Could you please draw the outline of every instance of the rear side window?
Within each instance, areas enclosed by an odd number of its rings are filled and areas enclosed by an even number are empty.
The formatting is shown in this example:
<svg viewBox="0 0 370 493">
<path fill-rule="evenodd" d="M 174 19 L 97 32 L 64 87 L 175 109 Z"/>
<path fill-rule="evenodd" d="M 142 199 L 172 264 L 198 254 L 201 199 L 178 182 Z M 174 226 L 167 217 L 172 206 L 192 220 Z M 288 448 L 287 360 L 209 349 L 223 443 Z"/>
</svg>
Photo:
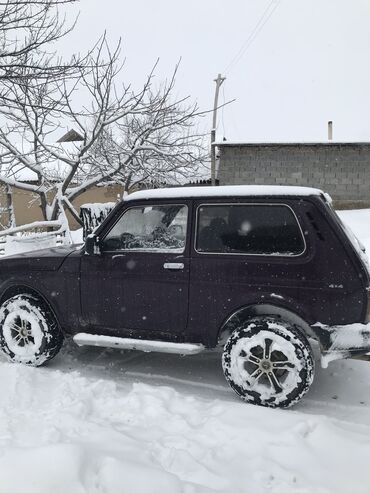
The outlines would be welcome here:
<svg viewBox="0 0 370 493">
<path fill-rule="evenodd" d="M 264 255 L 300 255 L 305 249 L 305 243 L 296 217 L 290 207 L 282 205 L 231 204 L 233 205 L 203 205 L 198 208 L 197 218 L 196 250 L 201 253 L 239 254 Z"/>
</svg>

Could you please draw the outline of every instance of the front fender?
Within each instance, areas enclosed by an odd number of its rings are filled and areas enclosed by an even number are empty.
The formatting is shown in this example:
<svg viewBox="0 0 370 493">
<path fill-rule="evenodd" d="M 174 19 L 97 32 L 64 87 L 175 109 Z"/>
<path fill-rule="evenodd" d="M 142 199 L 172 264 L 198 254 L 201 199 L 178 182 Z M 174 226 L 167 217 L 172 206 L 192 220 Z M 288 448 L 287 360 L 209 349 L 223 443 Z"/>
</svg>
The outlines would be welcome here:
<svg viewBox="0 0 370 493">
<path fill-rule="evenodd" d="M 29 272 L 27 276 L 20 276 L 14 275 L 4 280 L 0 281 L 0 302 L 1 304 L 7 299 L 17 294 L 26 293 L 32 294 L 42 299 L 50 308 L 58 321 L 61 328 L 64 332 L 69 332 L 80 325 L 79 285 L 75 275 L 68 283 L 53 272 Z"/>
</svg>

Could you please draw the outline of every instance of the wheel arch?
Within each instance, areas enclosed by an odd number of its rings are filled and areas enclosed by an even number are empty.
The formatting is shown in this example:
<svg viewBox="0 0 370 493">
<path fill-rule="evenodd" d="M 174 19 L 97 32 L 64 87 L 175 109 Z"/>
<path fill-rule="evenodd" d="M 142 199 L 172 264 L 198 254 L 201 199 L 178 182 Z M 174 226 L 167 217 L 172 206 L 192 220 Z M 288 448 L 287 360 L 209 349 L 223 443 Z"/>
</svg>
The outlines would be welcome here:
<svg viewBox="0 0 370 493">
<path fill-rule="evenodd" d="M 21 283 L 16 283 L 6 287 L 2 292 L 0 296 L 0 306 L 7 300 L 19 294 L 27 294 L 33 296 L 43 302 L 49 309 L 52 313 L 59 326 L 60 326 L 57 314 L 55 308 L 48 298 L 38 290 L 25 284 Z"/>
<path fill-rule="evenodd" d="M 272 316 L 276 317 L 291 323 L 307 337 L 317 339 L 317 336 L 307 321 L 307 319 L 304 315 L 289 307 L 281 306 L 274 304 L 266 303 L 268 304 L 255 304 L 244 306 L 234 312 L 225 320 L 220 329 L 217 336 L 217 346 L 223 346 L 230 335 L 237 327 L 241 323 L 253 317 Z"/>
</svg>

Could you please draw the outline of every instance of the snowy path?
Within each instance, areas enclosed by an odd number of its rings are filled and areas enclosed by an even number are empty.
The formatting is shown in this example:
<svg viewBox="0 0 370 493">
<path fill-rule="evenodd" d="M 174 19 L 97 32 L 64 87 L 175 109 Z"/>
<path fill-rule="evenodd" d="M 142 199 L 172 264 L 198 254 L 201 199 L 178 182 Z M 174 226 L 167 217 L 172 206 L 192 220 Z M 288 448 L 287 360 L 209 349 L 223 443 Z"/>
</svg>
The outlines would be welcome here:
<svg viewBox="0 0 370 493">
<path fill-rule="evenodd" d="M 218 355 L 213 353 L 184 357 L 169 355 L 119 351 L 96 348 L 80 348 L 68 343 L 62 353 L 47 367 L 34 369 L 6 363 L 0 355 L 0 493 L 124 493 L 201 493 L 206 492 L 249 493 L 328 493 L 369 492 L 368 468 L 370 457 L 370 363 L 355 361 L 332 362 L 327 370 L 317 369 L 317 377 L 310 392 L 294 409 L 285 411 L 265 409 L 241 403 L 224 381 Z M 370 240 L 370 212 L 352 212 L 344 213 L 355 231 L 364 241 Z"/>
</svg>

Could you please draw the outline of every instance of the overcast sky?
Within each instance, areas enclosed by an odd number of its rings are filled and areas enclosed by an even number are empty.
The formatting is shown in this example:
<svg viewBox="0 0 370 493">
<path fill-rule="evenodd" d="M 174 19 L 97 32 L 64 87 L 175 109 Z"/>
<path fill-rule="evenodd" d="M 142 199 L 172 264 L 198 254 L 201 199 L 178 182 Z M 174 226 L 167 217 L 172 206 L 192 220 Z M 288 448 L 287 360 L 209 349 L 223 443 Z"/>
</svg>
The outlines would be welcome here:
<svg viewBox="0 0 370 493">
<path fill-rule="evenodd" d="M 230 141 L 318 141 L 327 139 L 327 120 L 334 120 L 334 140 L 370 140 L 370 0 L 189 0 L 182 2 L 171 0 L 79 0 L 80 17 L 75 32 L 64 41 L 68 50 L 85 51 L 105 29 L 113 43 L 122 36 L 123 54 L 126 58 L 125 79 L 138 86 L 159 56 L 158 78 L 169 76 L 180 56 L 182 60 L 177 82 L 179 95 L 191 95 L 203 109 L 212 108 L 215 84 L 213 80 L 219 72 L 226 76 L 220 95 L 220 102 L 236 98 L 235 102 L 218 113 L 218 138 L 226 137 Z M 254 32 L 252 42 L 247 41 Z"/>
</svg>

